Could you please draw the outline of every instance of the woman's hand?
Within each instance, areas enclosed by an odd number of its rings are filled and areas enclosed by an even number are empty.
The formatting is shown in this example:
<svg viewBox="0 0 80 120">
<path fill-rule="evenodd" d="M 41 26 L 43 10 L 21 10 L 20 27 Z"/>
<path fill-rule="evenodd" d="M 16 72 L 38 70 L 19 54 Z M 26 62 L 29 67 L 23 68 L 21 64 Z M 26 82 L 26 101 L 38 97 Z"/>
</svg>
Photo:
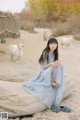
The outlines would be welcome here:
<svg viewBox="0 0 80 120">
<path fill-rule="evenodd" d="M 60 60 L 56 60 L 55 62 L 51 62 L 50 65 L 52 67 L 58 67 L 60 64 Z"/>
<path fill-rule="evenodd" d="M 54 81 L 52 81 L 51 84 L 53 87 L 59 87 L 59 84 Z"/>
</svg>

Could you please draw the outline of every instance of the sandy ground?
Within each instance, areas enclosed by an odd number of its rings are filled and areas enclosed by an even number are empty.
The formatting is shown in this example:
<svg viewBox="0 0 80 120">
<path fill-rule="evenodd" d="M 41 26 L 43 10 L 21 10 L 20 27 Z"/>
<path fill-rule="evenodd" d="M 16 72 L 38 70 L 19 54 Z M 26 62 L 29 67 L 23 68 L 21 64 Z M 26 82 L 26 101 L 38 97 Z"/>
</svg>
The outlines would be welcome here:
<svg viewBox="0 0 80 120">
<path fill-rule="evenodd" d="M 14 81 L 19 82 L 17 81 L 29 80 L 35 75 L 37 71 L 39 66 L 38 62 L 38 58 L 39 58 L 42 51 L 45 48 L 47 41 L 43 41 L 43 38 L 42 33 L 34 33 L 34 34 L 23 31 L 21 31 L 21 38 L 19 39 L 12 39 L 7 38 L 6 44 L 0 44 L 0 80 L 12 81 L 12 82 Z M 21 120 L 65 120 L 80 120 L 80 91 L 79 93 L 80 87 L 80 51 L 80 42 L 78 41 L 73 40 L 73 41 L 68 49 L 66 46 L 65 48 L 61 48 L 61 45 L 59 48 L 59 56 L 62 61 L 64 65 L 65 75 L 66 76 L 73 82 L 75 79 L 76 88 L 75 86 L 74 91 L 70 98 L 69 98 L 62 102 L 62 104 L 67 106 L 71 108 L 72 108 L 73 111 L 70 113 L 65 113 L 61 112 L 57 114 L 52 112 L 49 110 L 42 112 L 34 114 L 33 117 L 24 118 Z M 11 61 L 10 58 L 10 56 L 9 45 L 13 44 L 17 44 L 18 43 L 23 43 L 24 45 L 24 54 L 22 58 L 22 62 L 17 64 L 15 61 Z M 19 118 L 15 119 L 18 120 Z"/>
</svg>

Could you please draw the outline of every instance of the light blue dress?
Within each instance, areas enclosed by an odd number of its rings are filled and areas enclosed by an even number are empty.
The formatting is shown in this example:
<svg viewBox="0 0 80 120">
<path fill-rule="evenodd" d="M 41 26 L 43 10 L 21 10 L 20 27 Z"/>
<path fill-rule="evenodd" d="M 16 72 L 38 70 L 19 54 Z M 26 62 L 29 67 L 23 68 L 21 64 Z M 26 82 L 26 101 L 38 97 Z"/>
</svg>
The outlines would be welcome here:
<svg viewBox="0 0 80 120">
<path fill-rule="evenodd" d="M 60 103 L 62 99 L 62 95 L 64 87 L 64 68 L 62 64 L 61 63 L 58 67 L 54 68 L 56 67 L 51 67 L 45 68 L 45 64 L 40 64 L 40 67 L 36 76 L 31 80 L 27 81 L 23 81 L 22 85 L 23 85 L 25 91 L 26 91 L 31 94 L 43 103 L 47 105 L 48 108 L 50 108 L 55 105 L 59 105 L 59 103 Z M 51 86 L 51 81 L 56 81 L 59 85 L 60 86 L 56 88 Z M 47 61 L 51 62 L 54 62 L 54 55 L 49 54 L 49 60 Z"/>
</svg>

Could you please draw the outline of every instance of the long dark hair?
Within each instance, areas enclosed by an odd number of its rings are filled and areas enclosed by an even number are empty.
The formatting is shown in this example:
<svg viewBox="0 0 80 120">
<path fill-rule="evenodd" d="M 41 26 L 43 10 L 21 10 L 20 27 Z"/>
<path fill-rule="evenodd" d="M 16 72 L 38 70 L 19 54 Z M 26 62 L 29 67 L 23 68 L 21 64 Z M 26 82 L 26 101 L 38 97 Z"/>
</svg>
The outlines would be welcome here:
<svg viewBox="0 0 80 120">
<path fill-rule="evenodd" d="M 39 63 L 44 63 L 46 60 L 48 64 L 49 53 L 50 49 L 49 47 L 49 44 L 56 43 L 57 43 L 57 48 L 55 49 L 53 55 L 54 53 L 54 61 L 58 60 L 58 41 L 54 38 L 50 38 L 48 41 L 46 48 L 44 49 L 39 59 Z"/>
</svg>

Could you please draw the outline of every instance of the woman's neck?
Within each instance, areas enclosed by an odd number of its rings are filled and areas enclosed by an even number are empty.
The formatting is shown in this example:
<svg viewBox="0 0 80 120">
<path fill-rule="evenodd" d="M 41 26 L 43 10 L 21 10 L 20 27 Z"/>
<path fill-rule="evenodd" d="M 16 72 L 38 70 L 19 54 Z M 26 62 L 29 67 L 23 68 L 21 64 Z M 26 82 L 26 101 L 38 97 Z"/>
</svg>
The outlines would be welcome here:
<svg viewBox="0 0 80 120">
<path fill-rule="evenodd" d="M 54 51 L 49 50 L 51 51 L 48 52 L 52 55 L 53 55 Z"/>
</svg>

